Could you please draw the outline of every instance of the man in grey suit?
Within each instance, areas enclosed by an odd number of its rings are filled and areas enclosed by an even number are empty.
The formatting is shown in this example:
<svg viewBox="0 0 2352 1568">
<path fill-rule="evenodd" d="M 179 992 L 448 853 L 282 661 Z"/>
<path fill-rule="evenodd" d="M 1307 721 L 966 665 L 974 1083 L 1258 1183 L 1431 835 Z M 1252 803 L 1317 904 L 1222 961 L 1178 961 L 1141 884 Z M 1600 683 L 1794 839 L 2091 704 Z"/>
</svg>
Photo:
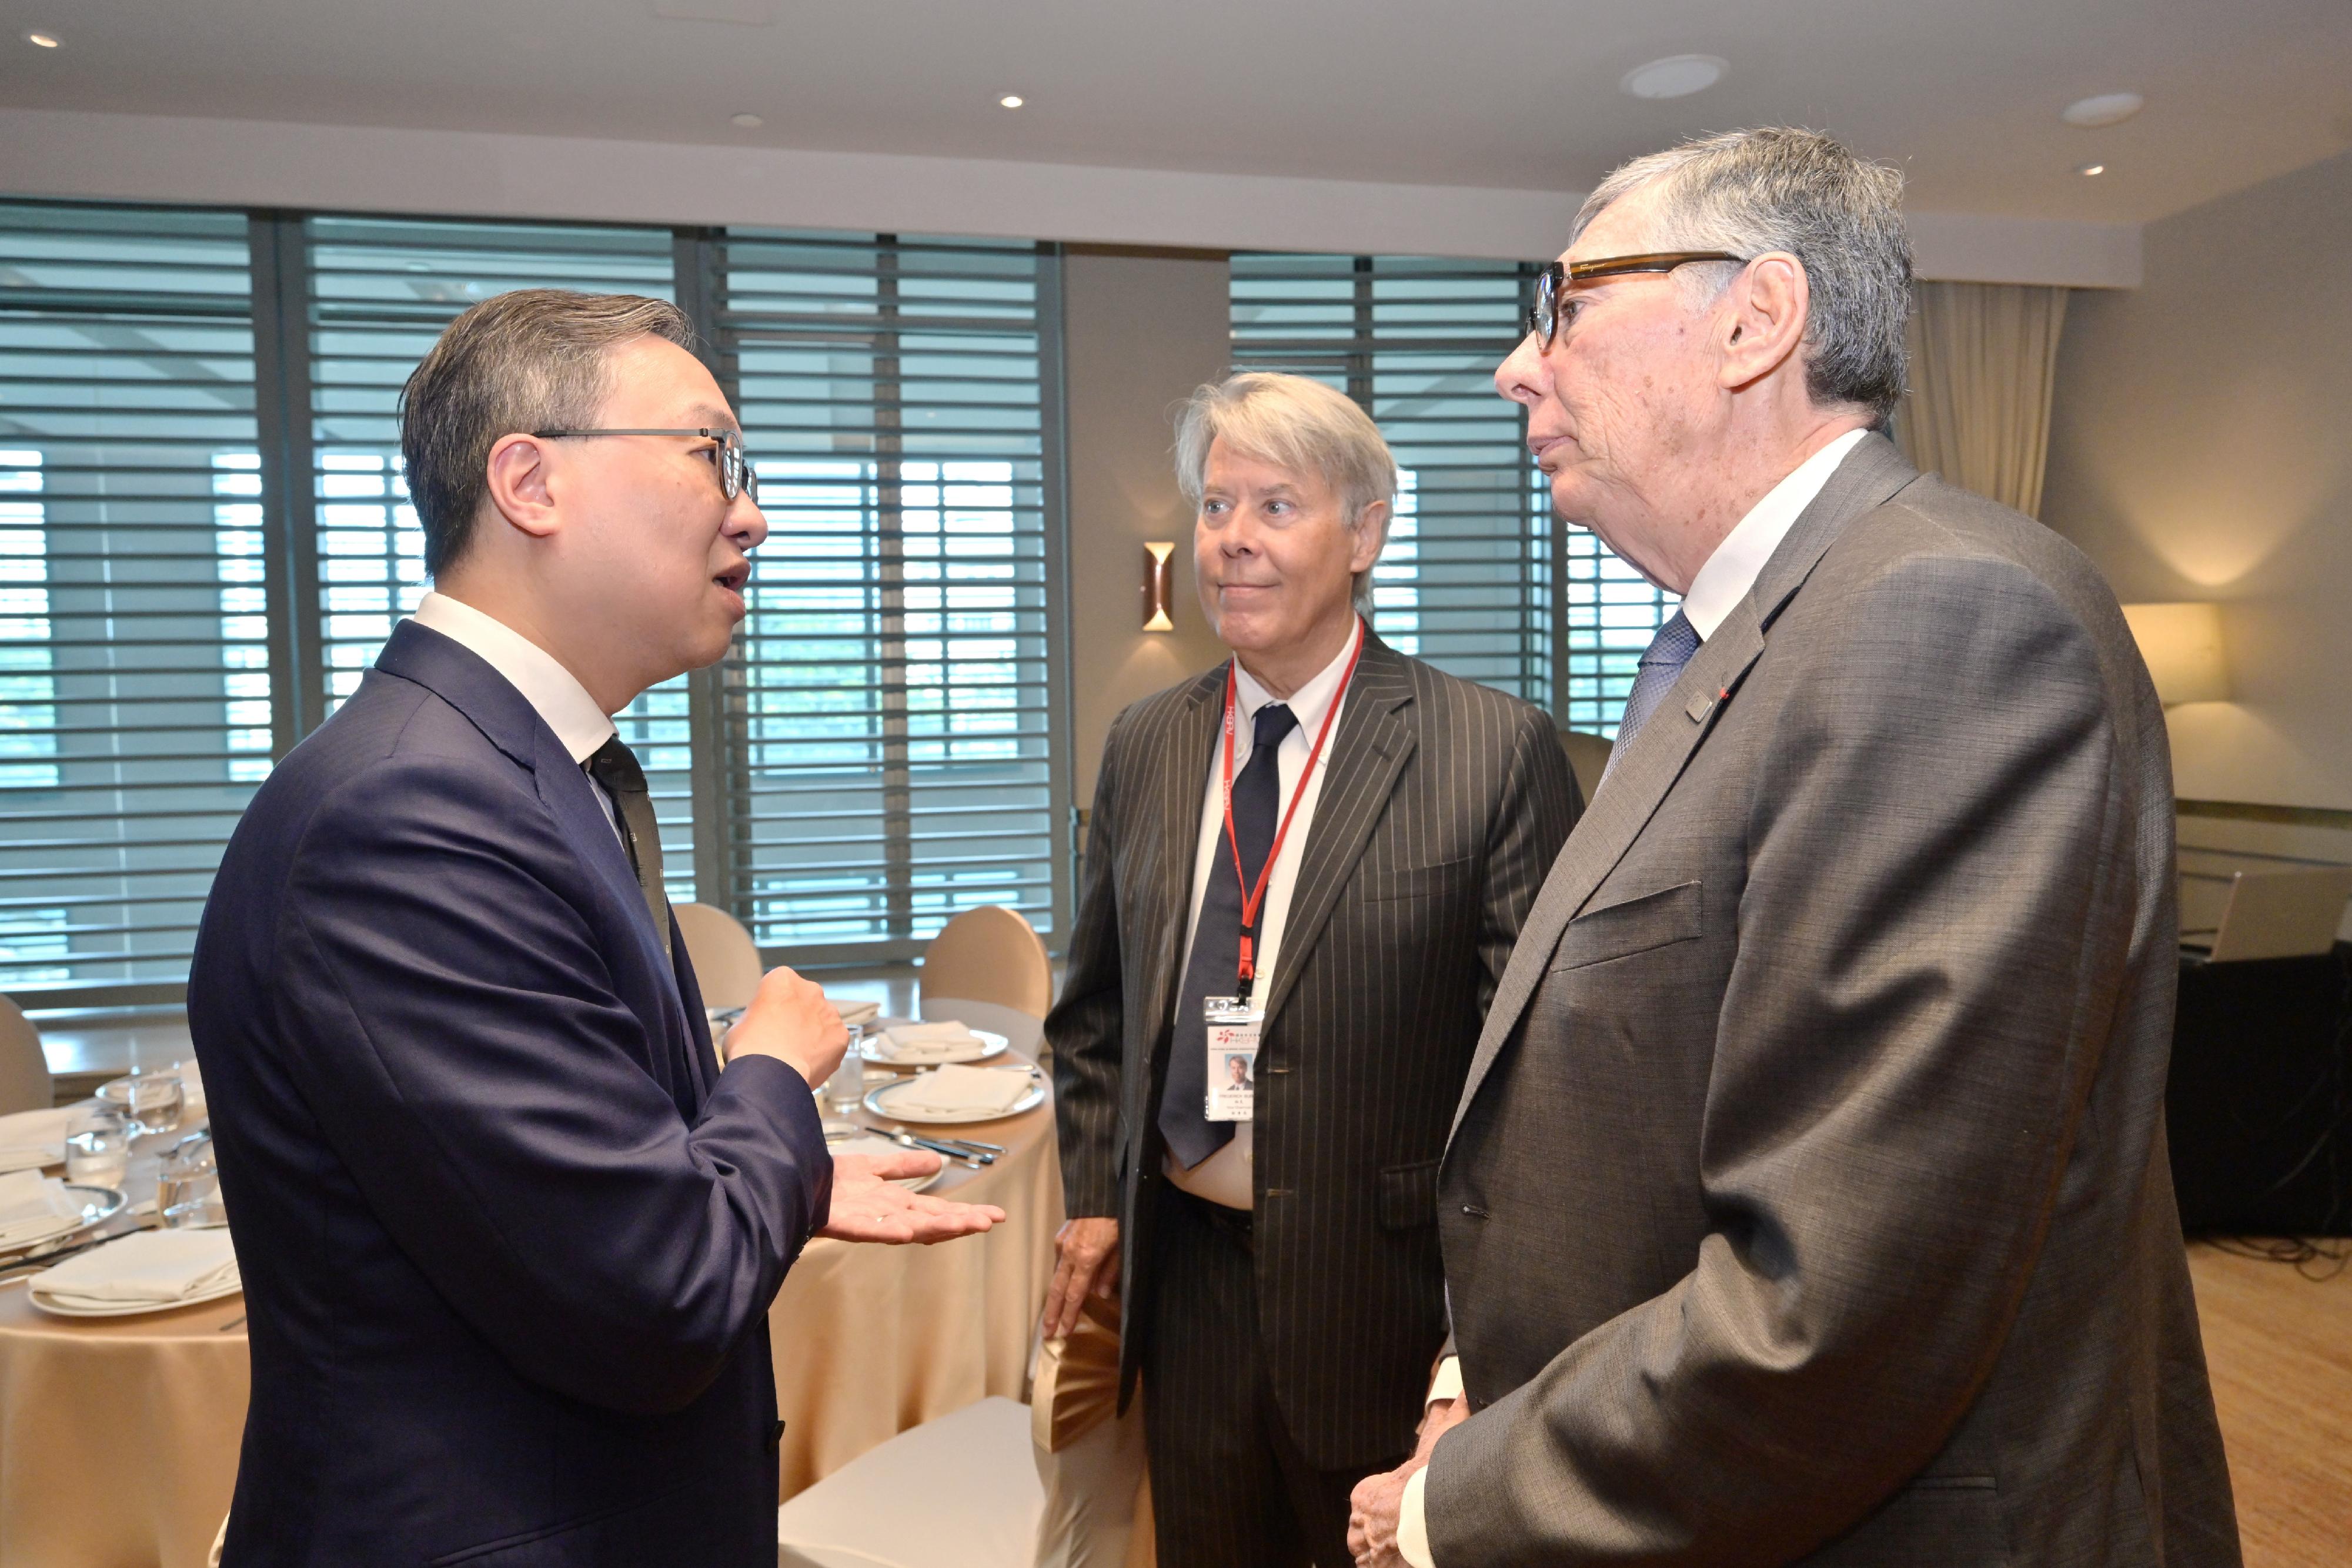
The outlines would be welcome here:
<svg viewBox="0 0 2352 1568">
<path fill-rule="evenodd" d="M 1124 1287 L 1121 1407 L 1140 1376 L 1161 1568 L 1343 1563 L 1350 1489 L 1411 1449 L 1431 1364 L 1445 1334 L 1436 1207 L 1437 1161 L 1484 1012 L 1528 907 L 1579 808 L 1573 779 L 1547 716 L 1506 694 L 1452 678 L 1385 646 L 1360 620 L 1395 486 L 1395 465 L 1370 419 L 1339 392 L 1300 377 L 1245 374 L 1197 392 L 1180 425 L 1178 475 L 1199 508 L 1194 549 L 1203 608 L 1235 658 L 1123 711 L 1106 741 L 1064 994 L 1045 1026 L 1054 1051 L 1067 1214 L 1045 1320 L 1049 1336 L 1069 1329 L 1087 1292 Z"/>
<path fill-rule="evenodd" d="M 1486 1022 L 1444 1163 L 1440 1208 L 1461 1396 L 1442 1372 L 1417 1458 L 1358 1488 L 1350 1543 L 1364 1563 L 1507 1564 L 2235 1565 L 2236 1529 L 2168 1173 L 2161 1111 L 2176 969 L 2171 799 L 2163 715 L 2111 593 L 2082 556 L 2030 519 L 1912 471 L 1879 432 L 1901 391 L 1909 260 L 1896 176 L 1808 131 L 1759 131 L 1705 139 L 1627 164 L 1590 197 L 1497 386 L 1522 404 L 1558 507 L 1684 601 L 1643 660 L 1605 783 L 1547 881 Z"/>
</svg>

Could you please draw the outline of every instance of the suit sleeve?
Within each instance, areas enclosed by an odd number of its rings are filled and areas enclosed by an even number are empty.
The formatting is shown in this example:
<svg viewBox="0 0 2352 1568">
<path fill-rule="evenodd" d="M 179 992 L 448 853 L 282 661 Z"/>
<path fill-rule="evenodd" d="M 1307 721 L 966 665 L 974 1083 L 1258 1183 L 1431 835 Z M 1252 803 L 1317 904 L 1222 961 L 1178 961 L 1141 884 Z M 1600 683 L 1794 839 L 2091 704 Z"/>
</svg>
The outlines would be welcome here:
<svg viewBox="0 0 2352 1568">
<path fill-rule="evenodd" d="M 1482 971 L 1477 996 L 1480 1017 L 1484 1016 L 1498 987 L 1520 932 L 1554 862 L 1582 810 L 1581 797 L 1552 723 L 1540 710 L 1523 706 L 1513 739 L 1510 765 L 1486 850 L 1485 890 L 1478 938 Z"/>
<path fill-rule="evenodd" d="M 1123 1045 L 1123 976 L 1115 868 L 1118 841 L 1115 815 L 1123 715 L 1108 736 L 1088 827 L 1081 888 L 1061 997 L 1045 1022 L 1045 1035 L 1053 1051 L 1058 1140 L 1065 1190 L 1065 1212 L 1070 1218 L 1117 1217 L 1120 1208 L 1114 1140 L 1120 1095 Z"/>
<path fill-rule="evenodd" d="M 313 818 L 294 857 L 278 930 L 277 1006 L 292 1072 L 328 1138 L 398 1244 L 457 1311 L 525 1377 L 589 1404 L 644 1414 L 679 1408 L 699 1394 L 744 1337 L 758 1331 L 788 1266 L 829 1210 L 832 1168 L 809 1090 L 789 1068 L 764 1057 L 730 1063 L 695 1127 L 641 1066 L 643 1026 L 616 993 L 592 927 L 555 884 L 571 854 L 534 795 L 452 758 L 403 757 L 384 761 L 336 791 Z"/>
<path fill-rule="evenodd" d="M 1941 558 L 1907 561 L 1852 591 L 1776 726 L 1753 795 L 1737 954 L 1720 1014 L 1699 1157 L 1707 1234 L 1677 1285 L 1571 1343 L 1535 1377 L 1444 1437 L 1425 1487 L 1433 1558 L 1444 1568 L 1486 1563 L 1759 1564 L 1797 1559 L 1859 1521 L 1938 1452 L 1991 1371 L 2041 1247 L 2089 1084 L 2126 936 L 2110 883 L 2130 871 L 2110 850 L 2123 804 L 2097 644 L 2044 584 L 2004 560 Z"/>
</svg>

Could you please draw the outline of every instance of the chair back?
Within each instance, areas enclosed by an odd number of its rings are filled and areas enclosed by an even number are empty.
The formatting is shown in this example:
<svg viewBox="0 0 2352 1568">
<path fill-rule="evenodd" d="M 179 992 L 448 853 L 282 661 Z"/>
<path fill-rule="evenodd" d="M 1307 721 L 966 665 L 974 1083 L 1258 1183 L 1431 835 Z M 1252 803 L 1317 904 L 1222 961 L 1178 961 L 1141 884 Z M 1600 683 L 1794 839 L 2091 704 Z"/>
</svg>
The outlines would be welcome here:
<svg viewBox="0 0 2352 1568">
<path fill-rule="evenodd" d="M 53 1105 L 54 1087 L 36 1026 L 11 998 L 0 995 L 0 1113 L 48 1109 Z"/>
<path fill-rule="evenodd" d="M 920 976 L 920 990 L 926 1001 L 938 998 L 955 998 L 996 1005 L 1042 1019 L 1052 1005 L 1052 970 L 1044 945 L 1029 923 L 1016 911 L 990 904 L 967 910 L 951 918 L 928 946 Z"/>
<path fill-rule="evenodd" d="M 1585 804 L 1589 806 L 1594 798 L 1613 750 L 1613 744 L 1607 737 L 1585 732 L 1559 728 L 1558 735 Z"/>
<path fill-rule="evenodd" d="M 706 1008 L 718 1011 L 749 1006 L 764 973 L 757 945 L 748 928 L 729 912 L 698 902 L 672 905 Z"/>
</svg>

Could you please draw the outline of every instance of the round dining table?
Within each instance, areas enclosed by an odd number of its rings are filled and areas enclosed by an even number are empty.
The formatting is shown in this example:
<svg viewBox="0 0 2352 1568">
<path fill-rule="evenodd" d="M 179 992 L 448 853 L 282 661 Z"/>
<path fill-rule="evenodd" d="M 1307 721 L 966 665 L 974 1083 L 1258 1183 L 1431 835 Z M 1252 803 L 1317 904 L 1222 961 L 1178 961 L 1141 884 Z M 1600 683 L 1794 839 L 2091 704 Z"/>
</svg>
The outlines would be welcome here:
<svg viewBox="0 0 2352 1568">
<path fill-rule="evenodd" d="M 65 1568 L 203 1568 L 231 1499 L 250 1379 L 242 1297 L 123 1319 L 62 1320 L 33 1308 L 21 1281 L 0 1285 L 0 1564 Z M 793 1266 L 768 1315 L 781 1416 L 780 1481 L 786 1498 L 900 1432 L 994 1394 L 1021 1398 L 1062 1207 L 1050 1087 L 1044 1103 L 1018 1115 L 939 1130 L 1002 1145 L 1006 1152 L 981 1169 L 950 1164 L 932 1193 L 1003 1207 L 1007 1220 L 987 1234 L 930 1247 L 855 1245 L 817 1238 Z M 905 1127 L 860 1109 L 850 1119 L 887 1133 Z"/>
</svg>

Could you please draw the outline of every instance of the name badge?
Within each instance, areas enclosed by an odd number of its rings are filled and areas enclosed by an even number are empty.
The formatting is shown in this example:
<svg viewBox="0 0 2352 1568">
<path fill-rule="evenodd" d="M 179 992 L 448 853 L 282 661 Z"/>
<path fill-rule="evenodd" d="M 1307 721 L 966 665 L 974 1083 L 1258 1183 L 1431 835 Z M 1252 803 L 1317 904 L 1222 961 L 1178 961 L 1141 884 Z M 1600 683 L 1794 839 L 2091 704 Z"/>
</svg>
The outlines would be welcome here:
<svg viewBox="0 0 2352 1568">
<path fill-rule="evenodd" d="M 1210 1122 L 1243 1123 L 1254 1120 L 1255 1072 L 1264 1014 L 1260 1008 L 1234 998 L 1206 998 L 1203 1004 L 1207 1057 L 1205 1117 Z"/>
</svg>

